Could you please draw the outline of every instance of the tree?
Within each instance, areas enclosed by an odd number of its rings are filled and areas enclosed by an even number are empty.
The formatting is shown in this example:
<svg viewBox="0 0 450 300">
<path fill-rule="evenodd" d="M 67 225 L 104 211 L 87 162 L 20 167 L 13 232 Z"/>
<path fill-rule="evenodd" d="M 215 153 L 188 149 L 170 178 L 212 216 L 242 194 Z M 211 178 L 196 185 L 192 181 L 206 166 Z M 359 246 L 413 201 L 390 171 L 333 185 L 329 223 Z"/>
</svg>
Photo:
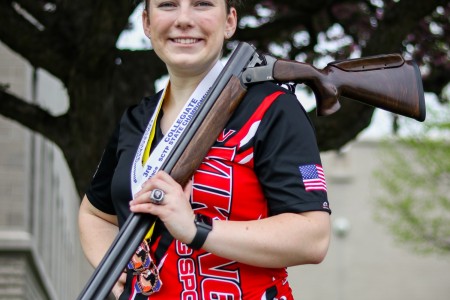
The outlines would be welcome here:
<svg viewBox="0 0 450 300">
<path fill-rule="evenodd" d="M 422 134 L 414 134 L 387 142 L 383 148 L 383 167 L 377 171 L 377 177 L 381 185 L 382 194 L 378 197 L 376 209 L 377 219 L 390 230 L 396 239 L 403 245 L 407 245 L 415 251 L 421 253 L 443 253 L 450 254 L 450 196 L 449 192 L 450 182 L 450 142 L 448 138 L 450 130 L 449 106 L 444 112 L 446 120 L 431 123 Z"/>
<path fill-rule="evenodd" d="M 59 78 L 67 89 L 70 100 L 70 108 L 64 115 L 53 116 L 40 107 L 26 102 L 9 92 L 6 83 L 0 83 L 0 113 L 47 137 L 62 149 L 80 194 L 87 185 L 107 139 L 125 107 L 135 103 L 143 96 L 155 92 L 152 83 L 167 71 L 152 51 L 133 51 L 116 48 L 116 43 L 121 32 L 129 26 L 128 18 L 137 5 L 129 0 L 108 1 L 104 0 L 81 0 L 75 1 L 53 0 L 18 0 L 14 1 L 0 0 L 0 40 L 31 63 L 36 68 L 42 68 Z M 416 1 L 412 0 L 344 0 L 340 1 L 280 0 L 247 0 L 240 12 L 241 27 L 235 36 L 236 40 L 250 41 L 262 50 L 282 49 L 287 57 L 315 63 L 320 59 L 333 60 L 360 54 L 364 56 L 383 53 L 403 52 L 429 68 L 423 83 L 426 89 L 439 94 L 449 80 L 450 66 L 447 58 L 449 33 L 449 0 Z M 354 102 L 344 102 L 339 112 L 328 118 L 316 118 L 314 110 L 310 114 L 316 127 L 320 150 L 339 149 L 370 124 L 373 108 Z M 339 42 L 335 50 L 317 46 L 331 40 Z"/>
</svg>

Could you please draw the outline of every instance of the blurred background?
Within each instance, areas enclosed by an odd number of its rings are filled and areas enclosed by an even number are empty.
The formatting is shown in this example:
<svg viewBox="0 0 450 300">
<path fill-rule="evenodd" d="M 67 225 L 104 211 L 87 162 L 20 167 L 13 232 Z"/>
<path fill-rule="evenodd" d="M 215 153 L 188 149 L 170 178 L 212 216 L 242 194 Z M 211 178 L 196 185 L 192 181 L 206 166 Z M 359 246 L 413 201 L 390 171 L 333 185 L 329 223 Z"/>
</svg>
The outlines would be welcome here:
<svg viewBox="0 0 450 300">
<path fill-rule="evenodd" d="M 290 282 L 296 299 L 409 299 L 449 299 L 450 291 L 450 141 L 449 76 L 450 1 L 379 0 L 355 1 L 287 1 L 247 1 L 239 8 L 240 28 L 224 50 L 225 58 L 238 41 L 249 41 L 260 50 L 282 58 L 294 59 L 323 69 L 330 61 L 386 53 L 401 53 L 406 59 L 414 59 L 420 67 L 426 94 L 427 120 L 422 123 L 351 101 L 343 101 L 341 109 L 331 117 L 316 118 L 314 95 L 306 86 L 298 85 L 296 90 L 300 101 L 307 108 L 314 123 L 325 169 L 332 214 L 333 235 L 328 255 L 322 264 L 289 268 Z M 143 96 L 153 93 L 164 79 L 165 69 L 155 56 L 141 29 L 140 18 L 142 7 L 131 1 L 116 1 L 113 6 L 109 1 L 1 1 L 0 9 L 0 299 L 75 299 L 92 272 L 81 251 L 76 224 L 80 198 L 94 172 L 107 139 L 124 108 L 140 101 Z"/>
</svg>

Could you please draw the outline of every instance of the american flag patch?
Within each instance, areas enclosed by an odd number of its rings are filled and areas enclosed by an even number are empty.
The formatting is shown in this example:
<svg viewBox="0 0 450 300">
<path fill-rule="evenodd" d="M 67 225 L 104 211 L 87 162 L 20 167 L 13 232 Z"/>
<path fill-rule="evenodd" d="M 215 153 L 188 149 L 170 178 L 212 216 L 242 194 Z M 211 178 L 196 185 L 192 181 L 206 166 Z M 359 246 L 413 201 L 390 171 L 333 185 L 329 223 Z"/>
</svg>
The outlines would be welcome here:
<svg viewBox="0 0 450 300">
<path fill-rule="evenodd" d="M 318 190 L 327 191 L 325 177 L 322 166 L 317 164 L 311 164 L 309 165 L 304 165 L 299 167 L 299 168 L 305 188 L 306 191 L 310 192 L 311 191 Z"/>
</svg>

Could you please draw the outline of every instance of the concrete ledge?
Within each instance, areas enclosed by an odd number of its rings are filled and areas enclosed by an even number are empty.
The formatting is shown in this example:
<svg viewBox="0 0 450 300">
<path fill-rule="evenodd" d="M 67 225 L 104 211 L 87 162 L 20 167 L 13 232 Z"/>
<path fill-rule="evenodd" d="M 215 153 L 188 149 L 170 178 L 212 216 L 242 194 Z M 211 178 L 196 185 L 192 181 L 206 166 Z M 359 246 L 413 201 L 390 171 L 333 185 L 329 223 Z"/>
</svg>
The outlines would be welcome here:
<svg viewBox="0 0 450 300">
<path fill-rule="evenodd" d="M 20 230 L 0 230 L 0 251 L 32 251 L 32 236 L 28 232 Z"/>
<path fill-rule="evenodd" d="M 35 249 L 32 235 L 28 232 L 21 230 L 13 230 L 0 230 L 0 260 L 7 258 L 21 262 L 20 264 L 16 264 L 17 271 L 23 274 L 21 282 L 24 286 L 25 290 L 20 292 L 27 296 L 23 299 L 57 299 L 56 294 L 53 288 L 50 278 L 46 275 L 45 268 Z M 2 281 L 5 281 L 12 274 L 7 272 L 6 274 L 2 274 Z M 1 290 L 6 287 L 0 284 L 0 295 L 4 294 L 7 290 Z M 29 298 L 29 294 L 35 295 Z M 20 294 L 16 295 L 20 298 Z"/>
</svg>

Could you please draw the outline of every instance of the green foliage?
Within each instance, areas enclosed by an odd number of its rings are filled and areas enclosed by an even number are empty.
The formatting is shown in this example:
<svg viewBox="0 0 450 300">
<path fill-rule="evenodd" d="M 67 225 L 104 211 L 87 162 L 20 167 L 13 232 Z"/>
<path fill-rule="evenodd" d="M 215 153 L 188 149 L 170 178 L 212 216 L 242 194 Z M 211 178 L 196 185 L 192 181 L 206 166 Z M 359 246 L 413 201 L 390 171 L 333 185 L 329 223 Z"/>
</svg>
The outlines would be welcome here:
<svg viewBox="0 0 450 300">
<path fill-rule="evenodd" d="M 423 132 L 385 142 L 382 154 L 383 167 L 376 171 L 377 181 L 381 184 L 380 195 L 377 200 L 376 215 L 379 222 L 388 227 L 398 242 L 405 245 L 419 253 L 431 253 L 450 254 L 450 139 L 450 122 L 447 113 L 446 120 L 428 124 Z"/>
<path fill-rule="evenodd" d="M 8 90 L 10 85 L 8 84 L 6 84 L 0 83 L 0 91 L 4 91 Z"/>
</svg>

